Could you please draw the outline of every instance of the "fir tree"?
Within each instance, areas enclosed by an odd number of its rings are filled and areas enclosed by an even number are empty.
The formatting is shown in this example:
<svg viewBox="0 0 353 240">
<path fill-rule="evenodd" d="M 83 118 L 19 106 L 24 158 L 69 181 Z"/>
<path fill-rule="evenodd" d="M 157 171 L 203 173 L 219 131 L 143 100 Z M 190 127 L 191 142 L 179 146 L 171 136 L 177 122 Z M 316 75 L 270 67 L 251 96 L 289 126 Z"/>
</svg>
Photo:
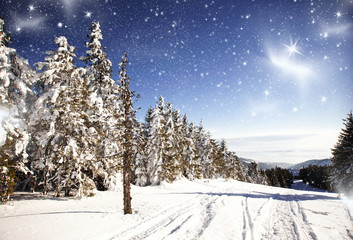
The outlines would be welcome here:
<svg viewBox="0 0 353 240">
<path fill-rule="evenodd" d="M 89 101 L 87 88 L 89 79 L 85 69 L 74 67 L 75 49 L 68 44 L 66 37 L 57 37 L 54 42 L 59 46 L 55 52 L 49 51 L 44 63 L 38 63 L 38 66 L 43 67 L 42 78 L 45 85 L 44 92 L 36 103 L 36 107 L 37 111 L 33 113 L 32 118 L 33 133 L 38 145 L 37 154 L 38 158 L 33 163 L 34 168 L 43 173 L 44 192 L 49 191 L 50 183 L 55 186 L 57 195 L 60 196 L 63 189 L 67 197 L 73 188 L 77 189 L 77 195 L 91 195 L 95 187 L 90 177 L 87 173 L 93 168 L 94 156 L 90 151 L 95 140 L 90 137 L 92 130 L 88 125 L 88 119 L 87 110 Z"/>
<path fill-rule="evenodd" d="M 163 148 L 162 155 L 161 176 L 160 179 L 165 180 L 169 182 L 173 182 L 176 178 L 180 172 L 179 167 L 179 163 L 176 158 L 177 152 L 176 148 L 177 144 L 176 140 L 177 140 L 174 130 L 173 111 L 171 103 L 168 103 L 165 110 L 164 120 L 162 144 Z"/>
<path fill-rule="evenodd" d="M 249 166 L 247 171 L 251 182 L 253 183 L 267 185 L 267 179 L 265 173 L 261 170 L 256 162 L 251 162 Z"/>
<path fill-rule="evenodd" d="M 196 148 L 196 135 L 195 128 L 193 123 L 188 124 L 188 120 L 186 115 L 184 115 L 183 122 L 183 126 L 185 133 L 186 146 L 185 151 L 185 157 L 183 167 L 184 171 L 183 172 L 184 176 L 188 178 L 189 180 L 193 180 L 202 176 L 202 172 L 200 158 Z"/>
<path fill-rule="evenodd" d="M 135 176 L 136 176 L 135 184 L 141 186 L 145 186 L 150 184 L 149 161 L 147 144 L 150 137 L 153 109 L 151 106 L 146 113 L 145 121 L 142 127 L 142 133 L 141 140 L 139 148 L 139 154 L 137 155 L 136 162 Z"/>
<path fill-rule="evenodd" d="M 160 112 L 160 109 L 157 105 L 153 110 L 151 117 L 152 117 L 151 121 L 151 125 L 147 140 L 146 147 L 148 162 L 147 173 L 148 171 L 147 181 L 147 185 L 154 184 L 160 184 L 160 174 L 162 162 L 162 154 L 163 150 L 162 141 L 163 134 L 162 121 L 163 121 L 162 116 Z"/>
<path fill-rule="evenodd" d="M 175 110 L 172 114 L 173 115 L 174 129 L 174 148 L 175 154 L 174 159 L 174 163 L 176 167 L 175 176 L 178 178 L 180 178 L 182 174 L 182 166 L 184 161 L 186 157 L 186 154 L 184 150 L 186 149 L 186 137 L 185 132 L 183 128 L 183 124 L 179 110 Z"/>
<path fill-rule="evenodd" d="M 353 186 L 353 117 L 352 112 L 349 113 L 347 118 L 343 120 L 344 122 L 344 128 L 342 129 L 338 139 L 338 141 L 332 150 L 333 173 L 332 178 L 335 190 L 341 191 L 349 195 L 353 195 L 353 190 L 352 192 Z"/>
<path fill-rule="evenodd" d="M 200 155 L 200 159 L 202 168 L 202 173 L 204 178 L 209 178 L 211 179 L 215 177 L 215 171 L 214 167 L 212 163 L 211 154 L 212 154 L 212 150 L 210 142 L 210 136 L 208 132 L 207 134 L 203 126 L 203 122 L 201 121 L 197 131 L 196 134 L 197 135 L 196 140 L 196 144 L 198 151 Z"/>
<path fill-rule="evenodd" d="M 8 47 L 7 44 L 10 43 L 10 34 L 5 32 L 4 20 L 0 18 L 0 108 L 1 114 L 4 119 L 0 119 L 0 130 L 3 135 L 0 141 L 1 152 L 0 163 L 0 169 L 2 182 L 8 191 L 3 196 L 7 199 L 13 188 L 14 180 L 14 172 L 20 171 L 25 174 L 30 173 L 27 164 L 27 155 L 26 148 L 28 143 L 29 137 L 27 126 L 28 115 L 33 97 L 31 86 L 36 79 L 36 72 L 29 66 L 28 61 L 22 58 L 16 54 L 16 50 Z"/>
<path fill-rule="evenodd" d="M 111 63 L 101 45 L 102 36 L 99 22 L 93 22 L 90 27 L 89 42 L 86 42 L 87 49 L 86 56 L 79 58 L 89 65 L 87 74 L 91 77 L 88 88 L 89 106 L 87 110 L 88 114 L 88 123 L 90 128 L 93 129 L 92 134 L 97 140 L 94 148 L 96 157 L 98 161 L 96 165 L 100 167 L 99 171 L 92 172 L 93 177 L 96 181 L 100 189 L 105 189 L 114 184 L 114 180 L 117 173 L 122 167 L 122 157 L 119 153 L 121 150 L 121 133 L 120 131 L 122 127 L 121 123 L 122 119 L 121 115 L 120 96 L 120 92 L 119 85 L 111 78 L 112 74 Z"/>
</svg>

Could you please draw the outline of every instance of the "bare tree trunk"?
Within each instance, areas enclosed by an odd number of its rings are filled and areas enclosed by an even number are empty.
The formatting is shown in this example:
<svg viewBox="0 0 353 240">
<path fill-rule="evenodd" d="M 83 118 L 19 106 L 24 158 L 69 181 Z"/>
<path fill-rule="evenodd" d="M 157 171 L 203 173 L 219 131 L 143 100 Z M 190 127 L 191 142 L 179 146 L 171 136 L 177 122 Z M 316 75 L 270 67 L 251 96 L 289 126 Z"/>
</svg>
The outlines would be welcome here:
<svg viewBox="0 0 353 240">
<path fill-rule="evenodd" d="M 121 65 L 121 69 L 120 73 L 121 77 L 122 92 L 121 96 L 123 104 L 123 119 L 124 117 L 123 124 L 124 129 L 123 138 L 123 177 L 123 190 L 124 198 L 123 196 L 124 204 L 124 214 L 132 214 L 131 199 L 131 189 L 130 185 L 131 181 L 131 170 L 132 148 L 132 136 L 133 126 L 131 117 L 132 113 L 132 104 L 131 93 L 129 89 L 129 79 L 126 73 L 127 61 L 127 55 L 126 52 Z"/>
<path fill-rule="evenodd" d="M 123 163 L 124 161 L 123 174 L 123 184 L 124 204 L 124 214 L 132 214 L 131 199 L 131 191 L 130 183 L 131 175 L 130 158 L 128 148 L 126 148 L 124 154 L 124 158 Z"/>
</svg>

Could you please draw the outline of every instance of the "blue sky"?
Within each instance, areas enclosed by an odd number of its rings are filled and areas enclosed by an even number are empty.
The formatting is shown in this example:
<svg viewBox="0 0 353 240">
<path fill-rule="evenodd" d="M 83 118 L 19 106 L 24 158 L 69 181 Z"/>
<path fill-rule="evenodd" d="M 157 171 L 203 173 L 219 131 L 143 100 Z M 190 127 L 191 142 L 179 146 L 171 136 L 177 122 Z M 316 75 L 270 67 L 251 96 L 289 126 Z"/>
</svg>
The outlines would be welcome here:
<svg viewBox="0 0 353 240">
<path fill-rule="evenodd" d="M 297 162 L 310 159 L 330 157 L 330 149 L 335 143 L 343 124 L 342 120 L 353 107 L 352 93 L 353 89 L 353 18 L 353 0 L 326 1 L 312 0 L 276 0 L 262 1 L 258 0 L 218 1 L 170 0 L 129 1 L 67 0 L 56 1 L 46 0 L 1 1 L 0 15 L 4 18 L 8 30 L 12 33 L 13 47 L 32 64 L 44 60 L 46 50 L 55 50 L 54 37 L 63 35 L 67 37 L 70 44 L 76 47 L 78 56 L 84 55 L 86 38 L 91 21 L 100 21 L 103 36 L 102 45 L 106 46 L 109 59 L 113 62 L 116 78 L 119 63 L 124 52 L 128 53 L 130 63 L 128 71 L 133 81 L 132 88 L 142 96 L 135 105 L 141 107 L 138 117 L 142 120 L 149 106 L 154 106 L 160 94 L 175 107 L 187 114 L 191 120 L 198 124 L 201 119 L 214 138 L 227 140 L 229 149 L 237 152 L 239 156 L 264 161 Z"/>
</svg>

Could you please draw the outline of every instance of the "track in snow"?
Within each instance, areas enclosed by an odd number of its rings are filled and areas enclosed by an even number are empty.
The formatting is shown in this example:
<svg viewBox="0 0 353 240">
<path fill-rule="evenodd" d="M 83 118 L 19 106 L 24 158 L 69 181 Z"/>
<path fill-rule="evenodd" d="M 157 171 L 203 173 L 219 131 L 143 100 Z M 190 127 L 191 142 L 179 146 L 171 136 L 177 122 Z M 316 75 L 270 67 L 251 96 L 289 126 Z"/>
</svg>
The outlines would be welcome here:
<svg viewBox="0 0 353 240">
<path fill-rule="evenodd" d="M 316 211 L 311 209 L 306 209 L 302 206 L 304 201 L 313 201 L 317 200 L 326 201 L 335 200 L 334 198 L 322 196 L 317 196 L 313 194 L 307 196 L 301 192 L 289 189 L 273 188 L 268 187 L 272 192 L 256 191 L 232 188 L 227 185 L 225 189 L 218 186 L 207 185 L 211 188 L 209 192 L 199 192 L 179 193 L 186 196 L 186 200 L 173 205 L 143 221 L 139 222 L 114 236 L 110 239 L 223 239 L 244 239 L 248 240 L 263 239 L 284 239 L 313 240 L 320 239 L 311 226 L 313 223 L 309 221 L 305 212 Z M 328 217 L 326 212 L 321 209 L 316 212 L 322 217 Z M 347 235 L 342 232 L 337 235 L 343 239 L 349 239 L 349 235 Z"/>
<path fill-rule="evenodd" d="M 123 215 L 119 206 L 122 206 L 122 192 L 101 192 L 96 197 L 79 200 L 56 201 L 55 199 L 39 199 L 14 201 L 9 205 L 0 206 L 0 235 L 2 240 L 23 239 L 35 240 L 52 239 L 118 240 L 155 239 L 233 239 L 238 240 L 279 239 L 315 240 L 328 239 L 352 239 L 353 231 L 353 225 L 348 211 L 334 193 L 293 190 L 219 179 L 220 180 L 200 180 L 192 182 L 186 180 L 182 180 L 172 184 L 167 184 L 157 187 L 147 187 L 141 188 L 133 186 L 133 205 L 134 215 Z M 17 226 L 21 222 L 21 229 Z"/>
</svg>

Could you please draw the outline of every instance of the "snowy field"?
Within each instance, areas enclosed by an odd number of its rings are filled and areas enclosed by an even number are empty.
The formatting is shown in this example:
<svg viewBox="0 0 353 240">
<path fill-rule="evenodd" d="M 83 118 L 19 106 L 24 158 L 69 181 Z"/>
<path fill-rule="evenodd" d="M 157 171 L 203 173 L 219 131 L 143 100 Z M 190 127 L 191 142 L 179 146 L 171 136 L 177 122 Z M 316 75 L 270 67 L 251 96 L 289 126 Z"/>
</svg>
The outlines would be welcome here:
<svg viewBox="0 0 353 240">
<path fill-rule="evenodd" d="M 287 189 L 271 187 L 234 181 L 218 180 L 200 180 L 191 182 L 184 179 L 171 184 L 164 184 L 152 187 L 132 187 L 132 193 L 133 215 L 123 215 L 122 206 L 122 192 L 99 192 L 94 198 L 74 199 L 43 198 L 40 194 L 16 194 L 13 201 L 5 205 L 0 206 L 0 240 L 31 239 L 35 240 L 60 239 L 109 239 L 113 240 L 128 239 L 245 239 L 253 240 L 262 239 L 336 239 L 353 239 L 353 222 L 346 206 L 341 200 L 337 198 L 337 194 L 317 191 L 303 190 L 305 185 L 300 182 L 296 182 L 293 189 Z"/>
</svg>

